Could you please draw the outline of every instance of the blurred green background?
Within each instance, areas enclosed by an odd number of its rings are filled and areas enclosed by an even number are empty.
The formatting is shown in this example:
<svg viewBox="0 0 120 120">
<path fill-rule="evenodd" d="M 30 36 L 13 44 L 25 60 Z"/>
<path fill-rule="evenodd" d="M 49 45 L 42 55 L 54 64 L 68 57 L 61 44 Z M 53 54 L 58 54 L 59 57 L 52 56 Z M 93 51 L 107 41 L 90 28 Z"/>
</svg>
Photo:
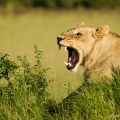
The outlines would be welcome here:
<svg viewBox="0 0 120 120">
<path fill-rule="evenodd" d="M 70 0 L 68 2 L 65 0 L 0 0 L 0 53 L 6 53 L 10 54 L 11 59 L 16 61 L 16 56 L 18 55 L 27 56 L 29 62 L 32 64 L 34 63 L 34 45 L 37 45 L 39 49 L 43 51 L 43 57 L 42 62 L 44 68 L 50 68 L 47 73 L 47 78 L 54 78 L 54 82 L 50 83 L 49 89 L 52 98 L 53 97 L 58 101 L 65 97 L 69 94 L 68 91 L 70 92 L 80 86 L 83 81 L 81 78 L 84 70 L 81 66 L 77 73 L 73 73 L 67 70 L 63 62 L 67 60 L 67 52 L 64 52 L 64 49 L 59 51 L 56 40 L 57 35 L 67 30 L 72 27 L 74 27 L 82 21 L 89 26 L 101 26 L 106 24 L 110 27 L 111 31 L 120 34 L 120 8 L 119 10 L 120 4 L 119 0 L 114 1 L 114 0 Z M 63 84 L 70 85 L 70 88 L 69 88 Z"/>
<path fill-rule="evenodd" d="M 5 6 L 6 4 L 11 3 L 15 6 L 24 5 L 22 6 L 31 7 L 39 7 L 37 6 L 48 8 L 74 8 L 80 6 L 82 6 L 92 8 L 113 8 L 120 7 L 120 1 L 118 0 L 94 0 L 96 1 L 90 0 L 71 0 L 67 1 L 65 0 L 0 0 L 0 4 Z"/>
</svg>

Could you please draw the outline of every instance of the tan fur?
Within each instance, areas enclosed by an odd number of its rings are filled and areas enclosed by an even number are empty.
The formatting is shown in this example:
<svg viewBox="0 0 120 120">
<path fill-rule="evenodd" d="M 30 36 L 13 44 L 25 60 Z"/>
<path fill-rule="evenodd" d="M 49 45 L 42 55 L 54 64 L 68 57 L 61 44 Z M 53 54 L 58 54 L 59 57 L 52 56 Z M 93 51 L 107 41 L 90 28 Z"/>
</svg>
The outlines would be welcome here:
<svg viewBox="0 0 120 120">
<path fill-rule="evenodd" d="M 60 41 L 59 44 L 63 46 L 75 48 L 78 51 L 79 55 L 79 61 L 73 70 L 74 71 L 76 71 L 79 65 L 83 65 L 85 69 L 85 73 L 84 74 L 87 79 L 93 75 L 92 73 L 94 73 L 99 76 L 111 76 L 111 65 L 116 66 L 120 66 L 120 36 L 109 31 L 109 27 L 106 25 L 100 28 L 94 27 L 85 26 L 83 22 L 75 28 L 72 28 L 66 32 L 63 33 L 58 36 L 64 39 Z M 78 33 L 81 33 L 82 35 L 77 36 Z"/>
</svg>

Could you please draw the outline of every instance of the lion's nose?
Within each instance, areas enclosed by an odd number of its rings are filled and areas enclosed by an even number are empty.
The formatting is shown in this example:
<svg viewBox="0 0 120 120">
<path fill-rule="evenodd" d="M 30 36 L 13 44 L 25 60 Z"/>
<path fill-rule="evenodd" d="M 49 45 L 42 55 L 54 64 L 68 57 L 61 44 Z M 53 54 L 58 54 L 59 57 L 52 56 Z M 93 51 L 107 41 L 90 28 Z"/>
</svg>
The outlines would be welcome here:
<svg viewBox="0 0 120 120">
<path fill-rule="evenodd" d="M 65 38 L 61 36 L 57 36 L 57 43 L 58 45 L 60 41 L 64 39 L 65 39 Z"/>
</svg>

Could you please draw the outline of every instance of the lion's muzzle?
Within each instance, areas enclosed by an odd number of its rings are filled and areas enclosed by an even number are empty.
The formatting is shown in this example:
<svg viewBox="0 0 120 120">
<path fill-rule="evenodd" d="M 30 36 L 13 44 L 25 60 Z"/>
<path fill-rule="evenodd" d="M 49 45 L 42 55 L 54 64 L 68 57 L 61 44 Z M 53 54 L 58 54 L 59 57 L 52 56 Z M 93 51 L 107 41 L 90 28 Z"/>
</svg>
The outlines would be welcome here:
<svg viewBox="0 0 120 120">
<path fill-rule="evenodd" d="M 66 39 L 64 37 L 59 35 L 58 37 L 57 35 L 57 43 L 58 45 L 60 41 Z"/>
</svg>

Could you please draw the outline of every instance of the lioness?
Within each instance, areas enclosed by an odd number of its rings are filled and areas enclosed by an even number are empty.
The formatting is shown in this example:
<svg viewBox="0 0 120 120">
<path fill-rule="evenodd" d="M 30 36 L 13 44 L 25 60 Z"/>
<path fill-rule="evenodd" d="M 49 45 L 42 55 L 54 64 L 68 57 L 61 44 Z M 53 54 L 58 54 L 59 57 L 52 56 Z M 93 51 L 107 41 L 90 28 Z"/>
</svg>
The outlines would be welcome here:
<svg viewBox="0 0 120 120">
<path fill-rule="evenodd" d="M 99 28 L 97 27 L 95 27 L 85 26 L 83 22 L 81 22 L 77 27 L 69 29 L 69 30 L 57 36 L 57 43 L 61 49 L 61 46 L 65 47 L 65 50 L 68 50 L 68 58 L 67 62 L 65 62 L 67 69 L 72 71 L 75 72 L 76 72 L 79 66 L 80 65 L 84 66 L 85 70 L 84 74 L 85 78 L 88 78 L 92 76 L 92 73 L 96 73 L 96 75 L 101 76 L 111 76 L 111 65 L 116 66 L 120 66 L 120 36 L 114 33 L 110 32 L 109 26 L 105 25 L 104 26 Z"/>
</svg>

